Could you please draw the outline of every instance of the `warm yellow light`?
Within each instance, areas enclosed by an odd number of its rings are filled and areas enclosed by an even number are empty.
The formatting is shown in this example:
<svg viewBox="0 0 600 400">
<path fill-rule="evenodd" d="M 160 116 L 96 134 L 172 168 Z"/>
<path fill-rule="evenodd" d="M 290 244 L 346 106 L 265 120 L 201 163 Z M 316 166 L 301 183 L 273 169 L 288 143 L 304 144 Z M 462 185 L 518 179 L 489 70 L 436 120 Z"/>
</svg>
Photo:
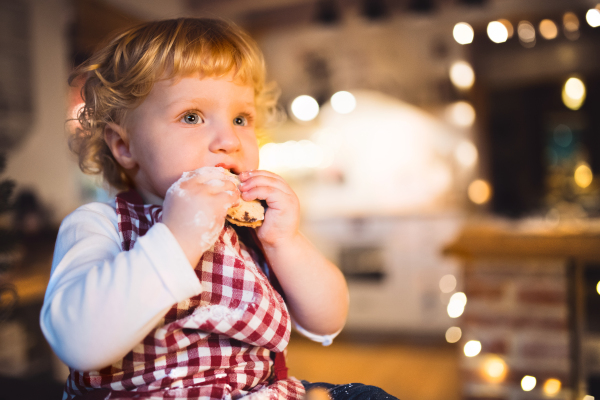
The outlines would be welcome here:
<svg viewBox="0 0 600 400">
<path fill-rule="evenodd" d="M 571 77 L 566 81 L 562 91 L 562 99 L 564 104 L 570 109 L 574 110 L 578 110 L 583 104 L 585 100 L 586 96 L 586 89 L 585 85 L 581 79 L 575 77 Z"/>
<path fill-rule="evenodd" d="M 461 292 L 457 292 L 452 295 L 448 304 L 447 308 L 447 312 L 450 318 L 456 318 L 460 317 L 463 313 L 467 302 L 467 299 L 465 294 Z"/>
<path fill-rule="evenodd" d="M 534 26 L 530 22 L 526 21 L 520 21 L 517 30 L 520 41 L 525 47 L 534 47 L 536 39 L 535 30 Z"/>
<path fill-rule="evenodd" d="M 498 22 L 502 23 L 505 27 L 507 31 L 508 35 L 508 38 L 512 38 L 514 34 L 514 28 L 511 22 L 506 19 L 499 19 Z"/>
<path fill-rule="evenodd" d="M 527 375 L 522 378 L 521 382 L 521 386 L 524 391 L 530 391 L 534 389 L 536 385 L 536 378 L 532 376 Z"/>
<path fill-rule="evenodd" d="M 506 376 L 507 370 L 507 366 L 503 359 L 496 356 L 489 356 L 484 362 L 482 366 L 483 368 L 484 376 L 488 381 L 496 383 L 503 381 Z"/>
<path fill-rule="evenodd" d="M 552 20 L 548 19 L 545 19 L 541 21 L 539 25 L 539 29 L 541 36 L 548 40 L 551 40 L 556 38 L 558 34 L 558 29 L 556 25 Z"/>
<path fill-rule="evenodd" d="M 566 37 L 571 40 L 575 40 L 579 37 L 579 33 L 580 23 L 578 17 L 572 12 L 566 12 L 563 16 L 563 30 Z"/>
<path fill-rule="evenodd" d="M 464 349 L 464 354 L 468 357 L 473 357 L 478 355 L 481 351 L 482 347 L 480 342 L 476 340 L 469 340 L 465 345 L 463 351 Z"/>
<path fill-rule="evenodd" d="M 578 17 L 572 12 L 566 12 L 563 16 L 563 25 L 565 30 L 573 32 L 578 30 L 580 25 Z"/>
<path fill-rule="evenodd" d="M 291 110 L 294 116 L 298 119 L 302 121 L 311 121 L 318 115 L 319 111 L 319 106 L 316 100 L 310 96 L 306 95 L 302 95 L 293 100 L 291 106 Z"/>
<path fill-rule="evenodd" d="M 475 120 L 476 116 L 475 110 L 473 106 L 468 102 L 464 101 L 457 101 L 447 106 L 446 110 L 446 114 L 451 123 L 459 127 L 463 128 L 467 128 L 472 126 Z"/>
<path fill-rule="evenodd" d="M 453 36 L 456 42 L 463 45 L 472 43 L 474 36 L 474 31 L 470 24 L 464 22 L 460 22 L 455 25 L 453 31 Z"/>
<path fill-rule="evenodd" d="M 457 292 L 453 294 L 450 299 L 450 302 L 455 302 L 453 303 L 459 304 L 464 307 L 465 305 L 466 307 L 467 299 L 465 293 L 461 292 Z"/>
<path fill-rule="evenodd" d="M 457 283 L 457 281 L 454 275 L 449 274 L 444 276 L 440 279 L 439 284 L 440 290 L 444 293 L 449 293 L 453 291 L 456 287 Z"/>
<path fill-rule="evenodd" d="M 600 26 L 600 12 L 598 9 L 594 8 L 595 9 L 590 9 L 586 14 L 586 20 L 590 26 L 594 28 Z"/>
<path fill-rule="evenodd" d="M 333 109 L 337 112 L 341 114 L 347 114 L 351 112 L 355 109 L 356 105 L 356 100 L 354 96 L 350 92 L 344 91 L 340 91 L 336 93 L 331 97 L 331 104 Z"/>
<path fill-rule="evenodd" d="M 593 400 L 595 399 L 594 396 L 589 395 L 585 395 L 582 399 L 583 400 Z"/>
<path fill-rule="evenodd" d="M 599 295 L 600 293 L 600 280 L 596 286 L 596 289 Z"/>
<path fill-rule="evenodd" d="M 546 395 L 549 396 L 553 396 L 557 394 L 560 391 L 561 387 L 561 381 L 557 379 L 553 378 L 548 378 L 545 382 L 543 386 L 543 390 Z"/>
<path fill-rule="evenodd" d="M 448 343 L 455 343 L 459 341 L 462 335 L 462 330 L 458 327 L 450 327 L 446 332 L 445 337 Z"/>
<path fill-rule="evenodd" d="M 477 149 L 473 143 L 467 140 L 462 140 L 456 148 L 454 153 L 455 157 L 460 164 L 466 167 L 470 167 L 474 166 L 477 161 L 478 157 L 478 153 Z"/>
<path fill-rule="evenodd" d="M 461 316 L 463 314 L 464 310 L 464 306 L 458 303 L 454 302 L 450 302 L 447 307 L 447 312 L 450 318 L 457 318 Z"/>
<path fill-rule="evenodd" d="M 479 179 L 472 182 L 471 183 L 468 188 L 468 196 L 471 201 L 476 204 L 484 204 L 490 200 L 491 194 L 491 188 L 489 184 L 483 180 Z"/>
<path fill-rule="evenodd" d="M 582 188 L 586 188 L 592 183 L 593 179 L 593 174 L 589 166 L 585 163 L 581 163 L 575 170 L 574 174 L 574 178 L 575 182 L 578 186 Z"/>
<path fill-rule="evenodd" d="M 488 24 L 487 28 L 487 32 L 488 36 L 493 42 L 497 43 L 501 43 L 505 42 L 508 38 L 508 31 L 505 25 L 498 21 L 493 21 Z"/>
<path fill-rule="evenodd" d="M 457 88 L 462 89 L 469 89 L 473 86 L 475 79 L 475 75 L 473 70 L 470 64 L 464 61 L 458 61 L 451 65 L 450 72 L 450 78 L 452 82 Z"/>
</svg>

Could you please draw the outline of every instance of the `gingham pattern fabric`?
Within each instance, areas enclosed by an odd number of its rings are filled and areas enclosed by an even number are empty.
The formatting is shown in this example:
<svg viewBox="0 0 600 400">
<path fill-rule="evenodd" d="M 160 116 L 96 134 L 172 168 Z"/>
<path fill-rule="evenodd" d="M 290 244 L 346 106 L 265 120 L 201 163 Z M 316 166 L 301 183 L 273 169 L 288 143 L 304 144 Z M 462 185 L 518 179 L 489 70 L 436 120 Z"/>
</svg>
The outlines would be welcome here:
<svg viewBox="0 0 600 400">
<path fill-rule="evenodd" d="M 274 290 L 265 274 L 253 260 L 245 246 L 240 242 L 234 229 L 226 224 L 213 248 L 205 252 L 195 270 L 202 286 L 201 294 L 174 305 L 152 332 L 120 361 L 102 370 L 84 372 L 71 369 L 63 399 L 235 399 L 248 395 L 248 399 L 301 399 L 305 393 L 301 382 L 293 377 L 273 382 L 271 352 L 282 352 L 288 344 L 291 330 L 290 318 L 282 297 Z M 144 235 L 154 223 L 161 222 L 162 208 L 154 205 L 143 205 L 132 192 L 118 195 L 116 201 L 119 230 L 123 251 L 132 250 L 137 238 Z"/>
</svg>

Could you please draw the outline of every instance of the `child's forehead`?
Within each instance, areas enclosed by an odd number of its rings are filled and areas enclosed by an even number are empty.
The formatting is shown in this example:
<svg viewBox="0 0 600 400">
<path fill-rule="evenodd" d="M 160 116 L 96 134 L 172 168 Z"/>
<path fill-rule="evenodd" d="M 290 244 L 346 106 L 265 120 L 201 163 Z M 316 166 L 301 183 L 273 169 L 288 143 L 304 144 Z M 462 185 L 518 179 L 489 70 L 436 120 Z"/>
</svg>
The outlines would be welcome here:
<svg viewBox="0 0 600 400">
<path fill-rule="evenodd" d="M 202 71 L 183 72 L 164 74 L 158 79 L 156 80 L 155 84 L 158 83 L 165 84 L 169 86 L 174 86 L 186 79 L 194 79 L 203 80 L 207 79 L 218 80 L 222 79 L 225 80 L 230 81 L 240 86 L 248 86 L 254 88 L 254 83 L 249 79 L 244 79 L 242 75 L 233 70 L 227 71 L 229 72 L 218 74 L 216 73 L 208 74 Z"/>
</svg>

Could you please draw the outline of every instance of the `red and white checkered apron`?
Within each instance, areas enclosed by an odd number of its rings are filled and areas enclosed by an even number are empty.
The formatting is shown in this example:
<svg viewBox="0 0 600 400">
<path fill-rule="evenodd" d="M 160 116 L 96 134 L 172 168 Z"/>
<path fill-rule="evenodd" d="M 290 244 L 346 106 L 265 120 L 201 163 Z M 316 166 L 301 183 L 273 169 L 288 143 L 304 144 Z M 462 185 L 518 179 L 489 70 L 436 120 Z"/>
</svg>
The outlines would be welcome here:
<svg viewBox="0 0 600 400">
<path fill-rule="evenodd" d="M 101 370 L 84 372 L 71 369 L 65 388 L 64 399 L 235 399 L 248 395 L 247 399 L 302 399 L 305 389 L 297 379 L 278 376 L 273 378 L 271 352 L 282 353 L 289 341 L 291 327 L 290 318 L 284 301 L 270 283 L 264 271 L 259 268 L 233 228 L 226 224 L 214 246 L 204 253 L 195 270 L 202 287 L 202 293 L 174 305 L 152 331 L 120 361 Z M 137 193 L 131 191 L 117 195 L 116 201 L 119 231 L 123 251 L 132 250 L 137 238 L 143 236 L 153 224 L 162 221 L 162 207 L 154 205 L 144 205 Z"/>
</svg>

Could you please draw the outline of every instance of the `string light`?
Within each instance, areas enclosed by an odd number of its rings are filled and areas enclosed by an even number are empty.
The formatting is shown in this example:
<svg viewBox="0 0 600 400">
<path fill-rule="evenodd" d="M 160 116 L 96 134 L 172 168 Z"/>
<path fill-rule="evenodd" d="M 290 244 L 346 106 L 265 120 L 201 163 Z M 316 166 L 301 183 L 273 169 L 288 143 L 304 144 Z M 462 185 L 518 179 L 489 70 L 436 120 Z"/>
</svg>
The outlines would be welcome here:
<svg viewBox="0 0 600 400">
<path fill-rule="evenodd" d="M 450 72 L 450 77 L 451 81 L 457 88 L 467 90 L 465 89 L 469 89 L 473 86 L 475 79 L 475 75 L 473 70 L 470 64 L 465 61 L 458 61 L 451 65 Z"/>
<path fill-rule="evenodd" d="M 450 343 L 455 343 L 459 341 L 462 336 L 462 332 L 460 328 L 458 327 L 450 327 L 446 332 L 445 337 L 447 342 Z"/>
<path fill-rule="evenodd" d="M 578 17 L 572 12 L 566 12 L 563 16 L 563 31 L 566 37 L 570 40 L 575 40 L 579 38 L 579 33 L 580 23 Z"/>
<path fill-rule="evenodd" d="M 465 355 L 468 357 L 474 357 L 478 355 L 481 351 L 482 347 L 480 342 L 476 340 L 469 340 L 465 345 L 463 350 Z"/>
<path fill-rule="evenodd" d="M 514 33 L 514 28 L 511 22 L 506 19 L 499 19 L 498 22 L 502 23 L 505 27 L 507 31 L 508 37 L 509 39 L 513 37 Z"/>
<path fill-rule="evenodd" d="M 582 80 L 576 77 L 570 77 L 565 83 L 563 87 L 562 94 L 562 99 L 565 106 L 572 110 L 578 110 L 583 104 L 585 100 L 586 96 L 586 89 L 585 85 Z"/>
<path fill-rule="evenodd" d="M 341 114 L 347 114 L 351 112 L 355 109 L 356 105 L 356 100 L 354 96 L 350 92 L 344 91 L 340 91 L 336 93 L 331 97 L 331 104 L 333 109 L 337 112 Z"/>
<path fill-rule="evenodd" d="M 589 166 L 585 163 L 581 163 L 576 167 L 574 174 L 574 178 L 575 182 L 579 187 L 583 188 L 587 188 L 592 182 L 593 178 L 593 174 Z"/>
<path fill-rule="evenodd" d="M 562 384 L 560 380 L 554 378 L 550 378 L 545 381 L 545 382 L 543 386 L 543 390 L 546 395 L 549 396 L 553 396 L 557 394 L 560 391 Z"/>
<path fill-rule="evenodd" d="M 447 106 L 446 110 L 446 114 L 449 121 L 454 125 L 458 127 L 465 128 L 471 127 L 474 122 L 476 117 L 476 113 L 474 108 L 469 102 L 463 101 L 457 101 Z"/>
<path fill-rule="evenodd" d="M 449 293 L 456 289 L 457 281 L 454 275 L 449 274 L 442 277 L 439 282 L 439 286 L 442 293 Z"/>
<path fill-rule="evenodd" d="M 487 203 L 491 197 L 491 186 L 484 180 L 478 179 L 470 183 L 468 190 L 468 196 L 470 200 L 474 203 L 479 205 Z"/>
<path fill-rule="evenodd" d="M 536 378 L 532 376 L 528 375 L 527 375 L 522 378 L 521 382 L 521 386 L 524 391 L 530 391 L 534 389 L 536 385 Z"/>
<path fill-rule="evenodd" d="M 455 25 L 453 31 L 453 36 L 456 42 L 463 45 L 472 43 L 474 36 L 474 31 L 470 24 L 464 22 L 460 22 Z"/>
<path fill-rule="evenodd" d="M 590 26 L 594 28 L 600 26 L 600 12 L 598 9 L 594 8 L 595 9 L 589 9 L 587 13 L 586 14 L 586 20 Z"/>
<path fill-rule="evenodd" d="M 497 43 L 501 43 L 505 42 L 508 38 L 508 31 L 505 25 L 498 21 L 493 21 L 488 24 L 487 28 L 487 32 L 488 36 L 493 42 Z"/>
<path fill-rule="evenodd" d="M 556 25 L 552 20 L 548 19 L 544 19 L 540 22 L 539 26 L 539 30 L 542 37 L 547 40 L 551 40 L 556 38 L 558 34 L 558 29 Z"/>
<path fill-rule="evenodd" d="M 302 95 L 293 100 L 291 107 L 292 114 L 298 119 L 302 121 L 310 121 L 314 119 L 318 115 L 319 111 L 319 106 L 316 100 L 310 96 L 306 95 Z"/>
<path fill-rule="evenodd" d="M 526 21 L 520 21 L 518 25 L 517 31 L 518 33 L 519 39 L 522 45 L 527 48 L 530 48 L 534 46 L 536 42 L 536 35 L 534 26 L 530 22 Z"/>
</svg>

